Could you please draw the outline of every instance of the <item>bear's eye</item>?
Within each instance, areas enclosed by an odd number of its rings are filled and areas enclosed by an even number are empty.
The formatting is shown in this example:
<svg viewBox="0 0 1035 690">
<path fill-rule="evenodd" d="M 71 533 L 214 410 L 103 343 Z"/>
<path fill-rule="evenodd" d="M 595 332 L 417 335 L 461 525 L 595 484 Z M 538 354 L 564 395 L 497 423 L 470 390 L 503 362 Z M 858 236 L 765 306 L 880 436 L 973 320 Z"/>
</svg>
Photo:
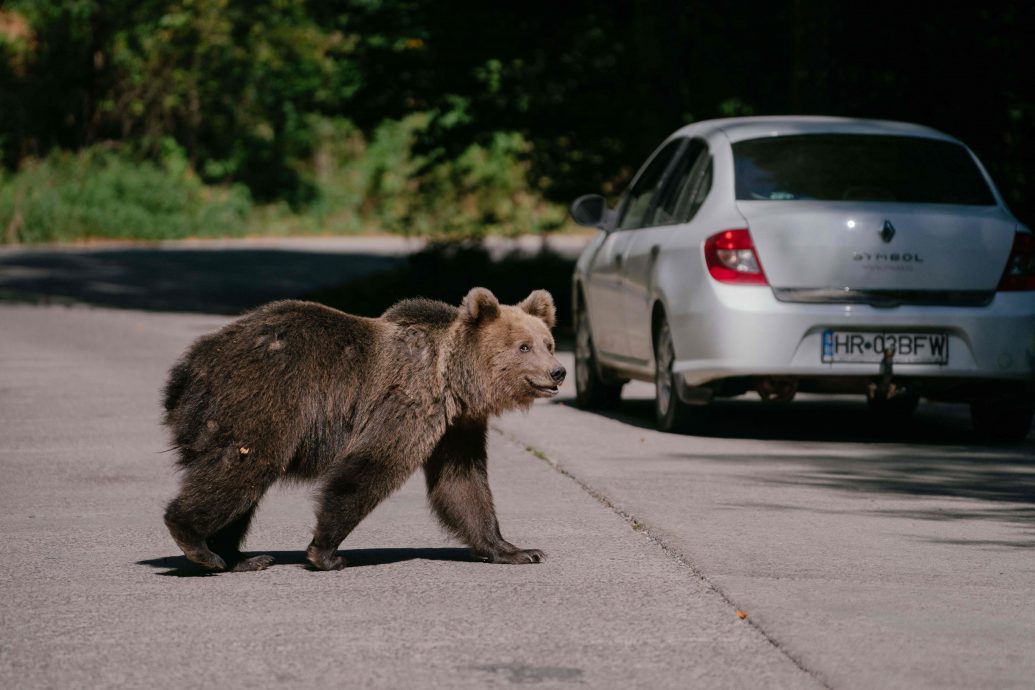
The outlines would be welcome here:
<svg viewBox="0 0 1035 690">
<path fill-rule="evenodd" d="M 524 343 L 520 345 L 519 349 L 522 353 L 526 353 L 531 351 L 531 347 L 528 344 Z"/>
</svg>

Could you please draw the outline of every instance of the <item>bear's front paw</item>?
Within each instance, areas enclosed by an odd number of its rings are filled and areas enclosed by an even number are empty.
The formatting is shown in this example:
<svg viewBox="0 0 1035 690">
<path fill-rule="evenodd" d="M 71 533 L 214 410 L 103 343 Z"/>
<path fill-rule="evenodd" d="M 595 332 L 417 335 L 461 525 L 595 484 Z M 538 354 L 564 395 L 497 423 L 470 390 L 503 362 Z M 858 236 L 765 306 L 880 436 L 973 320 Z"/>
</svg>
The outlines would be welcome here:
<svg viewBox="0 0 1035 690">
<path fill-rule="evenodd" d="M 518 549 L 516 550 L 495 554 L 490 558 L 490 562 L 494 563 L 513 564 L 520 564 L 539 563 L 545 560 L 545 553 L 537 549 Z"/>
</svg>

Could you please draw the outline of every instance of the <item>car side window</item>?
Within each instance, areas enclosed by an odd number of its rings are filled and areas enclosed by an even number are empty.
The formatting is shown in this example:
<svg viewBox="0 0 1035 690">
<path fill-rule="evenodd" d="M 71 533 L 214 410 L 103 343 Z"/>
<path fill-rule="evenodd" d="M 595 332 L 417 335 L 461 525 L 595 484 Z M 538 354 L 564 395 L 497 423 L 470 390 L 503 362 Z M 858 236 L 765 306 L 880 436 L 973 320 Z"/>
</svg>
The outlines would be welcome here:
<svg viewBox="0 0 1035 690">
<path fill-rule="evenodd" d="M 708 158 L 706 145 L 698 138 L 690 141 L 675 164 L 664 189 L 658 199 L 653 216 L 645 225 L 659 226 L 684 222 L 688 199 L 693 196 L 693 192 L 701 172 L 701 161 Z"/>
<path fill-rule="evenodd" d="M 628 229 L 641 227 L 652 207 L 652 202 L 663 180 L 674 155 L 684 145 L 684 140 L 678 139 L 670 142 L 650 160 L 647 166 L 636 179 L 625 200 L 621 217 L 617 225 L 617 229 Z"/>
<path fill-rule="evenodd" d="M 681 223 L 689 222 L 695 215 L 707 197 L 712 185 L 712 173 L 713 169 L 712 158 L 706 151 L 696 163 L 685 188 L 677 205 L 674 223 Z"/>
</svg>

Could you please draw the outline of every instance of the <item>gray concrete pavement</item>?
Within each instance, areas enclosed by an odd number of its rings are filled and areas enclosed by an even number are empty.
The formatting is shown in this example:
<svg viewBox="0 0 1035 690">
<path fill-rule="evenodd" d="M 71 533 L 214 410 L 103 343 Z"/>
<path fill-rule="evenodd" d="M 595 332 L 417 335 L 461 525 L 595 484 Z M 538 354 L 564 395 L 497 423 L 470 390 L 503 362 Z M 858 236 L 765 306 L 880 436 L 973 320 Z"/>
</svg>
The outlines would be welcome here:
<svg viewBox="0 0 1035 690">
<path fill-rule="evenodd" d="M 646 688 L 819 687 L 822 680 L 797 663 L 787 644 L 806 657 L 812 646 L 790 639 L 774 644 L 758 626 L 735 616 L 735 607 L 681 557 L 670 552 L 579 485 L 501 433 L 491 435 L 491 474 L 504 534 L 516 543 L 545 549 L 550 558 L 539 566 L 496 566 L 472 562 L 438 529 L 426 508 L 419 477 L 377 510 L 342 546 L 356 566 L 334 574 L 306 570 L 303 554 L 312 520 L 308 489 L 288 486 L 274 491 L 260 510 L 248 547 L 277 555 L 279 564 L 259 573 L 198 576 L 178 553 L 161 522 L 162 505 L 175 491 L 175 478 L 159 418 L 159 389 L 168 366 L 192 338 L 225 322 L 221 317 L 96 309 L 0 305 L 0 688 L 378 687 L 463 688 L 535 684 L 539 687 Z M 535 409 L 520 428 L 507 421 L 508 434 L 527 434 L 537 444 L 598 428 L 609 434 L 612 422 L 552 407 Z M 759 607 L 759 613 L 776 621 L 782 614 Z M 565 429 L 571 420 L 588 426 L 583 430 Z"/>
<path fill-rule="evenodd" d="M 1035 437 L 1011 446 L 976 445 L 964 407 L 923 405 L 913 423 L 900 429 L 874 428 L 859 399 L 806 397 L 787 406 L 738 401 L 721 404 L 705 436 L 678 436 L 653 431 L 649 386 L 632 383 L 622 407 L 605 415 L 572 408 L 570 380 L 560 399 L 497 421 L 491 443 L 491 472 L 505 535 L 520 544 L 546 549 L 551 558 L 541 566 L 507 568 L 474 563 L 436 527 L 425 505 L 419 478 L 375 512 L 343 546 L 356 567 L 334 575 L 309 572 L 302 553 L 313 521 L 308 488 L 277 488 L 260 511 L 249 547 L 274 553 L 279 564 L 262 573 L 197 577 L 172 544 L 159 518 L 177 483 L 159 419 L 159 387 L 170 364 L 191 339 L 226 322 L 219 315 L 0 305 L 0 687 L 295 687 L 334 683 L 364 687 L 640 687 L 1033 688 L 1035 670 Z M 412 246 L 391 238 L 184 243 L 158 248 L 0 250 L 0 299 L 83 302 L 162 310 L 229 312 L 394 265 Z"/>
<path fill-rule="evenodd" d="M 652 429 L 651 386 L 630 383 L 622 407 L 606 416 L 573 409 L 570 381 L 558 402 L 538 405 L 527 415 L 509 414 L 496 425 L 512 439 L 530 446 L 687 561 L 788 653 L 818 678 L 835 688 L 1033 688 L 1035 684 L 1035 449 L 1032 439 L 1011 447 L 975 445 L 964 406 L 924 405 L 912 425 L 897 431 L 868 428 L 864 401 L 845 398 L 814 398 L 776 406 L 737 401 L 720 405 L 708 436 L 663 434 Z"/>
</svg>

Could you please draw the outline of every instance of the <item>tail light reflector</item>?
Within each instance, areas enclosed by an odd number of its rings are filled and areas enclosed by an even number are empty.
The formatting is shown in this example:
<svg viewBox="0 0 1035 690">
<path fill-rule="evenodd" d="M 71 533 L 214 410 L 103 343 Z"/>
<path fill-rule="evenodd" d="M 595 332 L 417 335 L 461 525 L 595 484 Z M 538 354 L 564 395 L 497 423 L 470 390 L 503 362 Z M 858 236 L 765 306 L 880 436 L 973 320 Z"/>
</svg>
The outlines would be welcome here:
<svg viewBox="0 0 1035 690">
<path fill-rule="evenodd" d="M 768 283 L 755 249 L 748 229 L 733 229 L 722 231 L 706 239 L 704 246 L 705 259 L 710 275 L 718 281 L 725 283 L 748 285 L 767 285 Z"/>
<path fill-rule="evenodd" d="M 1011 252 L 998 288 L 999 291 L 1026 291 L 1035 290 L 1035 235 L 1017 232 L 1015 236 Z"/>
</svg>

